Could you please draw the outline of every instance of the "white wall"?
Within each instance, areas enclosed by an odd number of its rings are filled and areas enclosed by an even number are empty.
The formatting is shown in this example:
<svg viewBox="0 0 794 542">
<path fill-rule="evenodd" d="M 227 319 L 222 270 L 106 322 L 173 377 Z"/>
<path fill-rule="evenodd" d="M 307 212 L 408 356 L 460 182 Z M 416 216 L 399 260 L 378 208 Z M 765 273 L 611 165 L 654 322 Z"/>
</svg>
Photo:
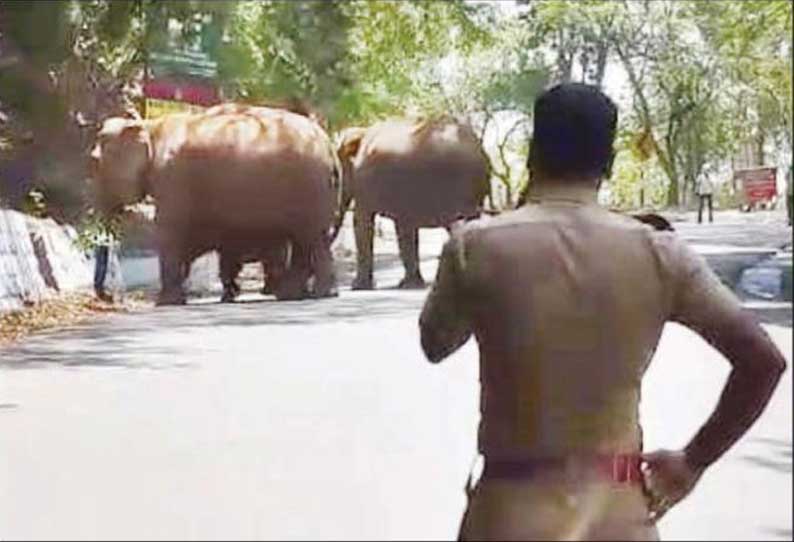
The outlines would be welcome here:
<svg viewBox="0 0 794 542">
<path fill-rule="evenodd" d="M 74 243 L 76 232 L 69 226 L 61 226 L 50 219 L 37 219 L 15 211 L 0 209 L 0 312 L 18 309 L 26 304 L 40 301 L 57 293 L 91 288 L 93 266 L 90 261 Z M 48 285 L 44 272 L 48 266 L 50 276 Z M 38 239 L 39 254 L 34 246 L 34 239 Z"/>
</svg>

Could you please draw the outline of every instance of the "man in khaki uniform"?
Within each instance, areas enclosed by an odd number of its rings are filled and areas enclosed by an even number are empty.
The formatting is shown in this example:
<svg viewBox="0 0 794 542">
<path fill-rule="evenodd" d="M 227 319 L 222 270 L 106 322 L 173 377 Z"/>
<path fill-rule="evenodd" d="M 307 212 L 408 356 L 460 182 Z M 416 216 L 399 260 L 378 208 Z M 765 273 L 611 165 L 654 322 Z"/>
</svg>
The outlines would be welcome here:
<svg viewBox="0 0 794 542">
<path fill-rule="evenodd" d="M 615 105 L 595 87 L 565 83 L 546 92 L 535 103 L 535 126 L 529 161 L 532 182 L 525 206 L 483 223 L 473 222 L 455 231 L 444 248 L 437 278 L 420 318 L 422 346 L 430 362 L 439 362 L 475 335 L 479 344 L 482 393 L 479 449 L 485 460 L 483 475 L 471 491 L 459 537 L 464 540 L 580 540 L 657 539 L 654 521 L 690 491 L 704 470 L 745 432 L 764 408 L 784 368 L 784 359 L 764 332 L 696 254 L 672 232 L 660 231 L 596 205 L 599 182 L 609 174 L 617 116 Z M 700 333 L 727 357 L 734 367 L 716 411 L 682 452 L 664 451 L 642 455 L 642 437 L 638 412 L 641 382 L 667 321 L 678 321 Z"/>
</svg>

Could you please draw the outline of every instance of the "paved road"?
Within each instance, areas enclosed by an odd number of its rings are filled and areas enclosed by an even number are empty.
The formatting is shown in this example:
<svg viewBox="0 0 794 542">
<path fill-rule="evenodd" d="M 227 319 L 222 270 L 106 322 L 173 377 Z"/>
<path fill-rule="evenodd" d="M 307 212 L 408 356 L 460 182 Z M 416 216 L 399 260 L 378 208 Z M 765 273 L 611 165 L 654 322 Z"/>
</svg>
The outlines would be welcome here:
<svg viewBox="0 0 794 542">
<path fill-rule="evenodd" d="M 187 306 L 111 316 L 96 323 L 37 337 L 0 355 L 0 538 L 125 538 L 448 539 L 454 536 L 464 503 L 462 487 L 474 451 L 477 415 L 476 349 L 472 341 L 440 367 L 424 363 L 418 344 L 416 317 L 426 292 L 388 290 L 401 276 L 391 244 L 380 243 L 378 280 L 385 289 L 374 292 L 343 292 L 337 300 L 278 303 L 251 294 L 233 306 L 215 304 L 214 298 Z M 660 528 L 666 539 L 792 539 L 792 384 L 789 370 L 769 410 L 747 438 L 704 477 L 695 495 L 666 517 Z M 648 448 L 680 446 L 709 412 L 728 370 L 716 352 L 685 328 L 668 326 L 645 383 L 642 414 Z M 766 328 L 791 361 L 791 322 L 772 315 Z M 423 235 L 424 272 L 431 277 L 444 232 Z M 774 245 L 770 228 L 762 229 L 754 246 Z M 710 240 L 712 254 L 731 251 L 716 238 Z M 679 224 L 683 236 L 692 226 Z M 759 314 L 770 307 L 756 304 Z"/>
<path fill-rule="evenodd" d="M 687 213 L 676 216 L 670 216 L 674 226 L 687 240 L 698 245 L 726 245 L 751 249 L 778 248 L 792 243 L 792 228 L 786 224 L 785 211 L 761 211 L 750 213 L 746 213 L 730 210 L 715 213 L 715 221 L 711 223 L 696 224 L 696 213 Z"/>
</svg>

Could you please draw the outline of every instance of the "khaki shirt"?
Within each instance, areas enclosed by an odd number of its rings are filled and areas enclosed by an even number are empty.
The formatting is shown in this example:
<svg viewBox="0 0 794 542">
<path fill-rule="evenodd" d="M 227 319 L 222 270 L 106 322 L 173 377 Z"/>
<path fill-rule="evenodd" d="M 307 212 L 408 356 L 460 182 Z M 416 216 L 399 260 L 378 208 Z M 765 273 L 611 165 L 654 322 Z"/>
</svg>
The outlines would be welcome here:
<svg viewBox="0 0 794 542">
<path fill-rule="evenodd" d="M 473 222 L 453 234 L 443 250 L 437 277 L 420 317 L 423 347 L 431 361 L 438 362 L 475 334 L 480 349 L 481 411 L 479 446 L 485 457 L 511 460 L 528 457 L 585 453 L 634 453 L 642 449 L 638 412 L 641 380 L 657 346 L 665 321 L 678 321 L 707 336 L 710 323 L 741 310 L 736 299 L 707 266 L 674 232 L 660 232 L 631 218 L 605 210 L 595 203 L 595 191 L 570 188 L 536 191 L 525 206 L 485 222 Z"/>
</svg>

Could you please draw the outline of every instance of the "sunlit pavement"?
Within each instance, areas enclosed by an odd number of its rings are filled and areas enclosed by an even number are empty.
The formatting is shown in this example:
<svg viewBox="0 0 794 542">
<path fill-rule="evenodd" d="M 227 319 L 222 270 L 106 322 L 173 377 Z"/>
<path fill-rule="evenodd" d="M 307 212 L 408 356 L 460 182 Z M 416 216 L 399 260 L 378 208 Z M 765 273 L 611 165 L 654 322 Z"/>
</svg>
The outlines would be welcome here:
<svg viewBox="0 0 794 542">
<path fill-rule="evenodd" d="M 389 230 L 379 244 L 378 292 L 343 292 L 332 300 L 277 303 L 249 293 L 235 305 L 219 305 L 213 298 L 187 306 L 112 316 L 91 325 L 40 336 L 0 354 L 0 538 L 116 539 L 123 538 L 453 539 L 464 504 L 463 486 L 475 448 L 477 413 L 476 347 L 472 341 L 439 367 L 426 364 L 419 349 L 416 318 L 426 292 L 391 290 L 401 276 Z M 747 437 L 704 477 L 694 494 L 661 522 L 661 535 L 667 539 L 792 539 L 792 417 L 791 374 L 788 370 L 769 409 Z M 711 411 L 729 367 L 708 345 L 683 327 L 668 326 L 645 382 L 642 409 L 646 448 L 682 446 Z M 422 232 L 423 272 L 431 279 L 445 232 Z M 772 317 L 766 328 L 791 361 L 791 319 Z M 711 246 L 738 246 L 733 237 L 746 237 L 724 226 L 725 245 L 715 232 Z M 754 246 L 776 246 L 775 234 L 762 228 Z M 764 302 L 754 300 L 753 311 L 764 312 Z M 683 236 L 693 226 L 676 224 Z"/>
</svg>

